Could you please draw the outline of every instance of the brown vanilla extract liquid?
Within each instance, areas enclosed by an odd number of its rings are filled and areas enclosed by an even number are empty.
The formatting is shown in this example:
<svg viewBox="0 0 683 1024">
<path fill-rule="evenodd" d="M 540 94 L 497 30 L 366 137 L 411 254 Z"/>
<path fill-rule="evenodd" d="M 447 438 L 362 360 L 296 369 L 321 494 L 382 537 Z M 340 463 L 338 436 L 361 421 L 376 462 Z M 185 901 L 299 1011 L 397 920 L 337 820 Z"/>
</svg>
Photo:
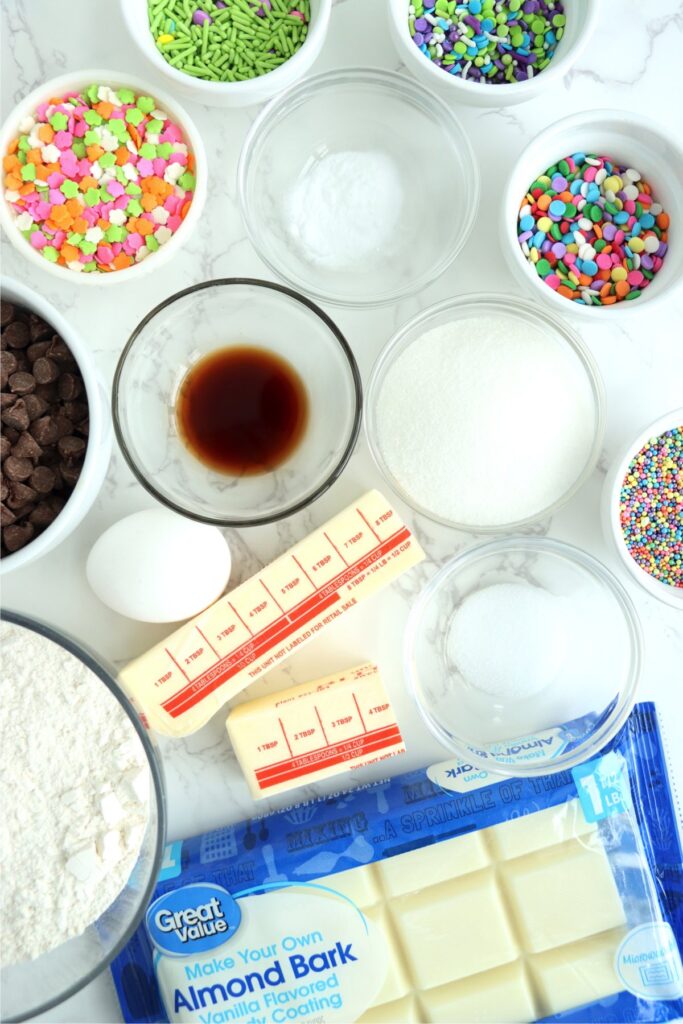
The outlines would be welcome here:
<svg viewBox="0 0 683 1024">
<path fill-rule="evenodd" d="M 202 358 L 190 368 L 181 384 L 176 405 L 176 417 L 179 434 L 189 451 L 204 464 L 219 472 L 240 476 L 261 474 L 275 469 L 289 457 L 301 441 L 308 421 L 308 397 L 303 382 L 292 366 L 279 356 L 265 349 L 247 346 L 234 346 L 214 351 Z"/>
</svg>

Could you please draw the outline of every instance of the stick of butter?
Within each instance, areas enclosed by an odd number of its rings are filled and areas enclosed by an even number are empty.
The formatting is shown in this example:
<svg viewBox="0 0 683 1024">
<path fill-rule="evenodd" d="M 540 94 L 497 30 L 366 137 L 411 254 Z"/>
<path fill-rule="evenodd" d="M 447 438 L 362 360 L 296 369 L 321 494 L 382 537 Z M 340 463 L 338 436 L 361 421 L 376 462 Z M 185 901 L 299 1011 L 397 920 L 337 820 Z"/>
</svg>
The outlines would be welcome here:
<svg viewBox="0 0 683 1024">
<path fill-rule="evenodd" d="M 309 682 L 244 703 L 230 711 L 226 723 L 228 734 L 252 794 L 256 798 L 281 792 L 405 752 L 405 746 L 393 711 L 376 665 L 365 664 L 340 674 Z"/>
<path fill-rule="evenodd" d="M 229 594 L 225 596 L 122 670 L 119 680 L 151 728 L 171 736 L 186 736 L 203 726 L 222 705 L 309 640 L 331 622 L 425 558 L 422 550 L 381 493 L 372 490 Z"/>
</svg>

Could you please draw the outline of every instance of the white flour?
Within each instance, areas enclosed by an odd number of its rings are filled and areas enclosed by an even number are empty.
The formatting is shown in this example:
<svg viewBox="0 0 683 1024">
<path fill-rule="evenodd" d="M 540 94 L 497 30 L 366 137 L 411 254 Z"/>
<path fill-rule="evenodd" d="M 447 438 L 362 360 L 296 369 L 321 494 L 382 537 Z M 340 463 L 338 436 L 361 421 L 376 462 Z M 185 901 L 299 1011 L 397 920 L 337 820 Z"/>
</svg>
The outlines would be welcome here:
<svg viewBox="0 0 683 1024">
<path fill-rule="evenodd" d="M 593 442 L 595 423 L 591 385 L 577 357 L 534 325 L 511 318 L 493 315 L 460 320 L 432 329 L 410 344 L 389 368 L 379 394 L 376 413 L 378 445 L 388 468 L 415 502 L 439 518 L 470 526 L 494 526 L 521 520 L 543 511 L 566 493 L 586 465 Z"/>
<path fill-rule="evenodd" d="M 307 169 L 300 177 L 286 199 L 285 208 L 288 232 L 303 256 L 311 262 L 330 269 L 352 269 L 357 261 L 374 254 L 389 240 L 401 216 L 403 201 L 403 190 L 398 169 L 388 156 L 380 152 L 347 151 L 327 154 Z"/>
<path fill-rule="evenodd" d="M 0 820 L 0 851 L 3 867 L 1 894 L 1 963 L 5 965 L 33 958 L 82 933 L 112 902 L 124 886 L 137 859 L 148 816 L 150 775 L 142 744 L 119 704 L 100 679 L 62 647 L 31 631 L 5 622 L 1 624 L 3 696 L 0 712 L 0 790 L 3 799 Z"/>
</svg>

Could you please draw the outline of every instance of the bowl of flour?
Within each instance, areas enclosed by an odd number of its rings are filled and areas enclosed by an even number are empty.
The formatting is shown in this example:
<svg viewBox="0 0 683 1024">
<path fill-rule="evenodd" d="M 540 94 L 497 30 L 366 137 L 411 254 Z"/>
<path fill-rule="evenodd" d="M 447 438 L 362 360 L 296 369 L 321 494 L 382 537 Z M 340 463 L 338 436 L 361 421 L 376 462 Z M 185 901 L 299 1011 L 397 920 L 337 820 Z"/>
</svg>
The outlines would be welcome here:
<svg viewBox="0 0 683 1024">
<path fill-rule="evenodd" d="M 605 420 L 604 390 L 596 364 L 574 331 L 561 318 L 533 308 L 513 296 L 481 294 L 451 299 L 426 309 L 402 327 L 384 348 L 373 369 L 365 400 L 365 430 L 373 458 L 392 489 L 417 511 L 442 524 L 473 532 L 491 533 L 515 530 L 549 517 L 573 497 L 594 471 L 601 449 Z"/>
<path fill-rule="evenodd" d="M 0 935 L 0 1015 L 3 1020 L 23 1020 L 42 1012 L 79 991 L 109 964 L 137 927 L 151 894 L 161 862 L 165 819 L 161 774 L 153 747 L 131 704 L 121 692 L 111 675 L 77 644 L 50 627 L 6 610 L 0 622 L 4 694 L 0 710 L 0 785 L 3 796 L 0 837 L 4 879 L 0 892 L 2 931 Z"/>
</svg>

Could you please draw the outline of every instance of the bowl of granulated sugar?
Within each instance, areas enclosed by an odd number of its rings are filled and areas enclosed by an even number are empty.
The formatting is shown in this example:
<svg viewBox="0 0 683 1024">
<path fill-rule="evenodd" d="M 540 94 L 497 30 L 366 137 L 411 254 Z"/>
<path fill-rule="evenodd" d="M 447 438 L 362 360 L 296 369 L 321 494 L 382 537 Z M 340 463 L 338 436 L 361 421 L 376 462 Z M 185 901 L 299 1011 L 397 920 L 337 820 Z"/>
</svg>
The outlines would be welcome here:
<svg viewBox="0 0 683 1024">
<path fill-rule="evenodd" d="M 498 532 L 514 530 L 549 516 L 572 498 L 596 468 L 604 431 L 604 392 L 597 366 L 573 329 L 556 316 L 532 308 L 512 296 L 481 294 L 448 300 L 427 309 L 403 326 L 385 347 L 374 366 L 366 396 L 365 425 L 368 442 L 377 465 L 393 490 L 417 511 L 442 524 L 474 532 Z"/>
</svg>

